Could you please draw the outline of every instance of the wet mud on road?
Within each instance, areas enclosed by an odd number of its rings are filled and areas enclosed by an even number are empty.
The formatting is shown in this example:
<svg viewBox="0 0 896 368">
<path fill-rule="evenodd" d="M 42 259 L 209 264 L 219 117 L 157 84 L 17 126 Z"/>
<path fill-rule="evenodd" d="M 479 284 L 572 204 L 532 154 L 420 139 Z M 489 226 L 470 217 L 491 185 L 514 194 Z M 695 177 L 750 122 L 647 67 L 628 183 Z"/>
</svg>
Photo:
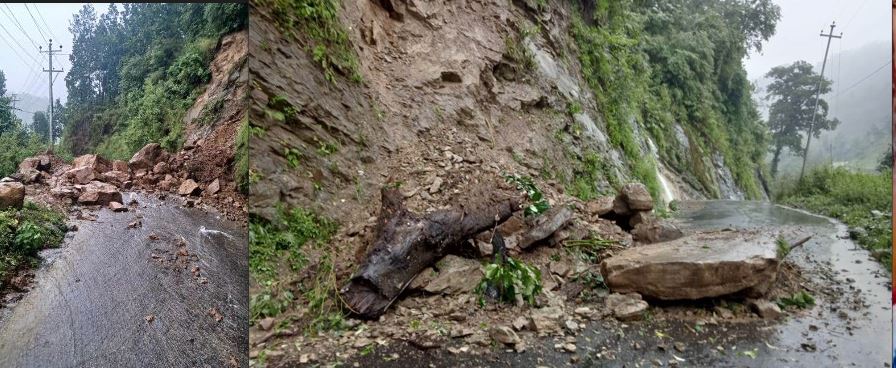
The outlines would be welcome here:
<svg viewBox="0 0 896 368">
<path fill-rule="evenodd" d="M 446 347 L 459 348 L 463 343 L 450 341 L 438 349 L 422 351 L 405 342 L 377 347 L 367 354 L 348 359 L 347 366 L 375 367 L 549 367 L 575 366 L 594 367 L 651 367 L 655 366 L 706 367 L 888 367 L 890 359 L 890 274 L 867 253 L 848 239 L 846 226 L 826 218 L 763 202 L 727 201 L 683 202 L 676 216 L 680 226 L 688 231 L 730 228 L 787 228 L 814 235 L 809 242 L 791 252 L 788 259 L 800 269 L 804 278 L 810 281 L 803 285 L 815 296 L 816 305 L 806 310 L 789 311 L 781 320 L 751 319 L 747 321 L 696 321 L 692 318 L 676 318 L 656 309 L 701 308 L 700 301 L 682 305 L 652 306 L 647 318 L 643 321 L 625 323 L 612 320 L 595 321 L 575 337 L 576 351 L 572 353 L 556 348 L 573 337 L 549 337 L 541 340 L 520 354 L 496 345 L 487 354 L 451 353 Z"/>
<path fill-rule="evenodd" d="M 125 192 L 124 202 L 138 201 L 125 212 L 113 212 L 107 209 L 89 212 L 96 220 L 73 220 L 79 229 L 68 234 L 62 248 L 43 252 L 44 264 L 37 270 L 33 289 L 12 307 L 0 311 L 0 367 L 207 367 L 248 366 L 245 353 L 248 347 L 247 241 L 245 228 L 210 211 L 182 207 L 176 198 L 161 200 L 154 196 Z"/>
</svg>

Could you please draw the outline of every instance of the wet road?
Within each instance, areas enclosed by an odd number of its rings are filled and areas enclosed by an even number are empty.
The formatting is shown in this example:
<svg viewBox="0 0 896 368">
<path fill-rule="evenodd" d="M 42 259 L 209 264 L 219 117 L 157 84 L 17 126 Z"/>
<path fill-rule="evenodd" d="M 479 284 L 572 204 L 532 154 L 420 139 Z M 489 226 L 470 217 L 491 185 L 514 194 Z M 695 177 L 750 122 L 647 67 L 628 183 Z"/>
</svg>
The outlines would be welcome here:
<svg viewBox="0 0 896 368">
<path fill-rule="evenodd" d="M 695 322 L 670 318 L 655 318 L 626 324 L 615 321 L 592 322 L 585 331 L 576 336 L 576 355 L 555 350 L 555 344 L 564 342 L 564 338 L 545 338 L 522 354 L 495 349 L 485 354 L 452 354 L 443 348 L 424 352 L 402 343 L 378 348 L 368 355 L 349 360 L 349 365 L 356 361 L 366 367 L 540 367 L 580 366 L 587 367 L 645 367 L 658 366 L 703 367 L 887 367 L 890 360 L 891 328 L 889 297 L 890 275 L 885 269 L 845 237 L 847 227 L 825 218 L 763 202 L 727 201 L 682 202 L 677 216 L 681 226 L 689 230 L 786 226 L 815 236 L 787 257 L 804 270 L 804 276 L 831 288 L 814 292 L 818 304 L 809 310 L 790 314 L 781 321 L 725 322 L 696 326 Z M 461 347 L 463 343 L 449 341 L 446 346 Z M 673 347 L 675 343 L 681 343 L 682 350 Z"/>
<path fill-rule="evenodd" d="M 62 248 L 43 252 L 46 262 L 36 273 L 34 288 L 10 309 L 0 311 L 0 367 L 207 367 L 248 366 L 246 355 L 248 344 L 248 260 L 246 229 L 213 213 L 179 206 L 176 200 L 160 200 L 153 196 L 124 194 L 126 204 L 135 198 L 139 204 L 128 212 L 114 213 L 105 209 L 96 212 L 97 221 L 77 220 L 78 231 L 69 233 Z M 138 219 L 143 226 L 128 227 Z"/>
</svg>

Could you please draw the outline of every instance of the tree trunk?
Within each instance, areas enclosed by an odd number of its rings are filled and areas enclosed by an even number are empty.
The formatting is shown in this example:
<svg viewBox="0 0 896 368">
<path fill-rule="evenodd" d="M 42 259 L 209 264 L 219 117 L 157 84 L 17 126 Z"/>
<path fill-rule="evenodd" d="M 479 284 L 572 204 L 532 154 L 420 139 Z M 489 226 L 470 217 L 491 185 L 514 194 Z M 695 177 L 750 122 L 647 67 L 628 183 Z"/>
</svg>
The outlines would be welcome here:
<svg viewBox="0 0 896 368">
<path fill-rule="evenodd" d="M 372 319 L 379 317 L 400 294 L 419 272 L 433 264 L 460 243 L 507 220 L 514 212 L 520 209 L 521 199 L 511 196 L 498 194 L 473 196 L 470 203 L 420 216 L 411 212 L 403 206 L 403 195 L 395 188 L 382 188 L 382 206 L 377 223 L 379 231 L 373 247 L 366 259 L 340 293 L 349 310 L 360 317 Z"/>
<path fill-rule="evenodd" d="M 773 178 L 776 177 L 778 170 L 778 166 L 783 145 L 778 144 L 775 149 L 772 161 L 771 174 Z"/>
</svg>

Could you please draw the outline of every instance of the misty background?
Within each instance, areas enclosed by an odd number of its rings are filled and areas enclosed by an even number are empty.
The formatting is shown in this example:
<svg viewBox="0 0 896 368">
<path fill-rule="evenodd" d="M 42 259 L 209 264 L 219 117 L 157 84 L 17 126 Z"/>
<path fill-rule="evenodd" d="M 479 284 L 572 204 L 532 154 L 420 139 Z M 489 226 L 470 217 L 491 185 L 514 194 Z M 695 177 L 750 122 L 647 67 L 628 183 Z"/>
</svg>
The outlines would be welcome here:
<svg viewBox="0 0 896 368">
<path fill-rule="evenodd" d="M 822 133 L 820 139 L 812 139 L 806 168 L 822 164 L 829 164 L 873 171 L 891 144 L 891 83 L 892 65 L 891 42 L 891 2 L 882 0 L 841 1 L 837 0 L 788 0 L 775 2 L 781 6 L 782 14 L 774 36 L 764 45 L 761 53 L 753 52 L 745 63 L 749 78 L 757 86 L 755 95 L 763 117 L 767 116 L 768 103 L 765 99 L 765 87 L 770 82 L 763 76 L 773 67 L 804 60 L 814 64 L 816 72 L 820 72 L 827 39 L 818 34 L 830 32 L 830 24 L 835 21 L 834 35 L 843 34 L 841 39 L 832 39 L 824 74 L 833 84 L 831 93 L 823 96 L 831 106 L 829 115 L 840 119 L 840 124 L 835 130 Z M 782 174 L 798 174 L 802 160 L 789 152 L 782 159 L 780 169 Z"/>
</svg>

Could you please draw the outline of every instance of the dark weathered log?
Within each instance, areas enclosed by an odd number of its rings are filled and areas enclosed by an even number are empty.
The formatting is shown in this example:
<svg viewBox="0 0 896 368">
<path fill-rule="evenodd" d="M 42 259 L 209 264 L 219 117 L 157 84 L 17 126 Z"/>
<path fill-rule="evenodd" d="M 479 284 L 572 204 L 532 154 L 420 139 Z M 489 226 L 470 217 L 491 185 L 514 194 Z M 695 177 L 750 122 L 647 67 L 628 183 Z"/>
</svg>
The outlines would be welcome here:
<svg viewBox="0 0 896 368">
<path fill-rule="evenodd" d="M 436 211 L 424 216 L 414 214 L 404 207 L 402 194 L 395 188 L 382 188 L 382 208 L 377 221 L 379 231 L 372 250 L 348 283 L 340 292 L 348 309 L 359 317 L 373 319 L 381 315 L 420 271 L 431 265 L 448 253 L 451 248 L 483 231 L 492 228 L 508 219 L 514 212 L 520 209 L 520 198 L 509 195 L 478 195 L 468 203 L 448 209 Z"/>
</svg>

